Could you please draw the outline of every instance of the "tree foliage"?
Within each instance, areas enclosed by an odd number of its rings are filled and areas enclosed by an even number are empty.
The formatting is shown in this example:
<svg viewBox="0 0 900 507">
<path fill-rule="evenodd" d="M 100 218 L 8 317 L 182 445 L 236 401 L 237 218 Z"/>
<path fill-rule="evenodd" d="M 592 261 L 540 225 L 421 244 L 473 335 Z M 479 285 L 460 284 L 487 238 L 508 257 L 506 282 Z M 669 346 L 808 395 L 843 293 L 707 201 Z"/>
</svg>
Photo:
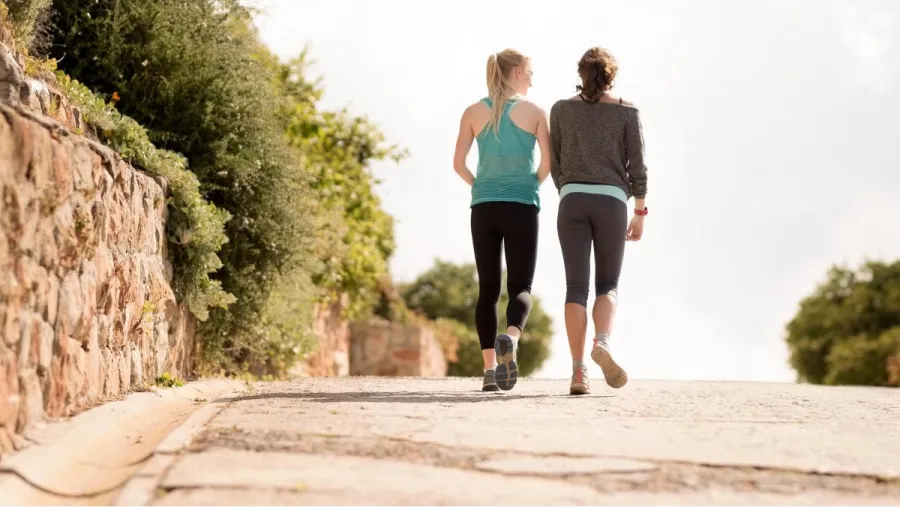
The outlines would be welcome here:
<svg viewBox="0 0 900 507">
<path fill-rule="evenodd" d="M 400 290 L 409 309 L 422 313 L 430 319 L 456 322 L 454 329 L 459 346 L 456 352 L 458 360 L 449 366 L 448 373 L 455 376 L 481 376 L 483 369 L 480 343 L 475 328 L 475 307 L 478 296 L 477 272 L 474 264 L 456 264 L 438 260 L 432 268 L 418 277 L 415 281 Z M 520 346 L 518 354 L 520 374 L 526 376 L 538 370 L 549 355 L 553 331 L 552 319 L 544 310 L 538 296 L 532 295 L 533 305 Z M 509 299 L 505 289 L 505 272 L 503 287 L 499 304 L 500 314 L 498 333 L 506 330 L 504 311 Z"/>
<path fill-rule="evenodd" d="M 365 314 L 375 304 L 378 280 L 387 273 L 387 259 L 394 249 L 392 219 L 381 208 L 369 170 L 369 161 L 403 155 L 397 148 L 384 145 L 382 134 L 368 121 L 344 111 L 330 112 L 320 110 L 321 84 L 304 76 L 306 56 L 282 65 L 260 41 L 252 22 L 252 12 L 235 0 L 54 0 L 54 37 L 51 54 L 62 71 L 81 82 L 145 128 L 150 141 L 162 149 L 183 155 L 196 178 L 203 197 L 230 217 L 224 231 L 228 239 L 219 252 L 221 267 L 210 280 L 237 300 L 227 308 L 213 308 L 208 321 L 199 326 L 207 371 L 283 372 L 315 344 L 309 325 L 316 302 L 349 293 L 356 313 Z M 175 258 L 176 271 L 187 266 L 183 259 Z M 182 273 L 181 279 L 192 280 L 197 277 Z"/>
<path fill-rule="evenodd" d="M 801 380 L 816 384 L 845 384 L 883 386 L 900 384 L 900 378 L 891 378 L 891 366 L 900 354 L 900 260 L 891 264 L 880 262 L 867 262 L 857 270 L 834 266 L 829 272 L 826 280 L 817 287 L 814 292 L 800 303 L 799 311 L 787 326 L 787 343 L 790 349 L 790 362 Z"/>
<path fill-rule="evenodd" d="M 279 83 L 291 100 L 283 114 L 290 143 L 303 153 L 320 213 L 326 219 L 319 223 L 316 232 L 320 240 L 318 255 L 323 264 L 314 277 L 315 284 L 323 290 L 323 296 L 332 299 L 347 293 L 350 297 L 348 316 L 357 317 L 371 312 L 378 299 L 380 281 L 388 275 L 388 260 L 394 251 L 393 218 L 383 210 L 381 202 L 374 190 L 377 183 L 370 169 L 371 162 L 389 159 L 399 163 L 408 153 L 395 145 L 386 145 L 384 135 L 366 117 L 354 116 L 345 109 L 338 111 L 323 111 L 316 106 L 323 92 L 318 81 L 311 81 L 307 78 L 309 62 L 305 51 L 295 60 L 277 66 Z"/>
</svg>

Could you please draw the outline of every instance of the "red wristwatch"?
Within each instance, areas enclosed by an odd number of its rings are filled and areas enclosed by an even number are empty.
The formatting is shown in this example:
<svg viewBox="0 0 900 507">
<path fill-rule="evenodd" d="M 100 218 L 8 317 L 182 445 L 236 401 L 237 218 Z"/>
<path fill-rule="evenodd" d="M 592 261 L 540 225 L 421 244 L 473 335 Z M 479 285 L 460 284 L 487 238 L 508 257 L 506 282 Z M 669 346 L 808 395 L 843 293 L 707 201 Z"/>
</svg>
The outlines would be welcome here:
<svg viewBox="0 0 900 507">
<path fill-rule="evenodd" d="M 634 212 L 634 214 L 640 216 L 646 216 L 648 213 L 648 208 L 646 207 L 642 210 L 635 209 Z"/>
</svg>

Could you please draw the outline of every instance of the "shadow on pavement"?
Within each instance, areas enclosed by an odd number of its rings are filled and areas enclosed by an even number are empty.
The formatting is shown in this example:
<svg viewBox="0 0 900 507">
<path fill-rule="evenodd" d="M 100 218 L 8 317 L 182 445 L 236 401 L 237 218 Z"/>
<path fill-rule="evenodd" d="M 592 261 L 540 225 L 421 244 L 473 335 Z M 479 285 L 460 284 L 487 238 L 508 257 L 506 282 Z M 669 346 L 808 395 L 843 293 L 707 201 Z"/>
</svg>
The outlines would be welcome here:
<svg viewBox="0 0 900 507">
<path fill-rule="evenodd" d="M 443 403 L 450 404 L 496 402 L 529 399 L 604 397 L 614 397 L 614 395 L 601 395 L 571 396 L 564 394 L 515 394 L 499 392 L 495 393 L 483 393 L 479 391 L 470 393 L 450 392 L 406 392 L 402 391 L 392 392 L 377 391 L 361 392 L 304 393 L 292 392 L 279 392 L 252 394 L 220 399 L 219 403 L 268 399 L 295 399 L 308 402 L 329 403 Z"/>
</svg>

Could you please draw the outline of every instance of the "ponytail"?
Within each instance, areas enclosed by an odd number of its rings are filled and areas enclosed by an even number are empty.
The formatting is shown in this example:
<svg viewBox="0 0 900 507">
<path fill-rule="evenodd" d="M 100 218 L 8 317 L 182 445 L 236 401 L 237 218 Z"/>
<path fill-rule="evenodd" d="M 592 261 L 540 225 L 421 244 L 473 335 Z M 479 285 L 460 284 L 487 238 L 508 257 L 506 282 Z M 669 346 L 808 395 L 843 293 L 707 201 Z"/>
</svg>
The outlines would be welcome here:
<svg viewBox="0 0 900 507">
<path fill-rule="evenodd" d="M 514 67 L 521 65 L 525 62 L 526 57 L 514 50 L 509 49 L 490 55 L 488 59 L 486 75 L 487 79 L 488 95 L 491 101 L 491 114 L 487 124 L 494 132 L 495 136 L 499 136 L 499 127 L 505 104 L 515 93 L 508 81 L 508 75 Z"/>
<path fill-rule="evenodd" d="M 604 94 L 611 88 L 618 69 L 617 62 L 609 52 L 602 48 L 596 47 L 588 50 L 579 61 L 578 70 L 583 84 L 576 86 L 585 101 L 592 103 L 598 102 Z"/>
<path fill-rule="evenodd" d="M 594 61 L 588 64 L 582 77 L 582 85 L 576 87 L 583 97 L 586 102 L 593 103 L 598 102 L 608 88 L 604 75 L 602 62 Z"/>
</svg>

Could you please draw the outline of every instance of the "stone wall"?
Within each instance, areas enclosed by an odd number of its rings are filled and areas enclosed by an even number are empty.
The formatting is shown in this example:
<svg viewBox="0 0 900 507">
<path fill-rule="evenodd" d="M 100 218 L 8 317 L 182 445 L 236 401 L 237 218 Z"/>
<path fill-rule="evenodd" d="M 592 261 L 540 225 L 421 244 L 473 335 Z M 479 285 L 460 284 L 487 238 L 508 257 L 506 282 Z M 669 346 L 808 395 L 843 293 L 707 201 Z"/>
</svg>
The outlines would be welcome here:
<svg viewBox="0 0 900 507">
<path fill-rule="evenodd" d="M 431 329 L 423 326 L 409 326 L 383 321 L 374 320 L 351 323 L 350 364 L 350 375 L 359 376 L 397 376 L 442 377 L 446 375 L 447 365 L 440 346 Z"/>
<path fill-rule="evenodd" d="M 30 78 L 24 74 L 24 56 L 0 42 L 0 102 L 12 106 L 21 108 L 53 119 L 73 132 L 80 132 L 96 140 L 91 127 L 85 123 L 79 110 L 71 106 L 65 97 L 57 90 L 42 80 Z"/>
<path fill-rule="evenodd" d="M 313 329 L 317 342 L 315 350 L 288 373 L 293 377 L 305 377 L 309 376 L 322 377 L 347 376 L 349 372 L 350 322 L 342 316 L 343 312 L 347 304 L 347 296 L 329 306 L 321 305 L 316 307 L 313 312 Z"/>
<path fill-rule="evenodd" d="M 39 419 L 65 416 L 125 394 L 135 386 L 151 383 L 164 372 L 183 377 L 192 371 L 194 319 L 176 300 L 170 286 L 172 271 L 167 254 L 165 183 L 136 170 L 107 148 L 65 128 L 81 121 L 77 111 L 58 101 L 51 105 L 55 92 L 23 78 L 15 57 L 0 43 L 0 89 L 5 95 L 0 102 L 0 359 L 0 452 L 21 446 L 17 434 Z M 60 123 L 42 115 L 50 109 L 63 116 Z"/>
</svg>

